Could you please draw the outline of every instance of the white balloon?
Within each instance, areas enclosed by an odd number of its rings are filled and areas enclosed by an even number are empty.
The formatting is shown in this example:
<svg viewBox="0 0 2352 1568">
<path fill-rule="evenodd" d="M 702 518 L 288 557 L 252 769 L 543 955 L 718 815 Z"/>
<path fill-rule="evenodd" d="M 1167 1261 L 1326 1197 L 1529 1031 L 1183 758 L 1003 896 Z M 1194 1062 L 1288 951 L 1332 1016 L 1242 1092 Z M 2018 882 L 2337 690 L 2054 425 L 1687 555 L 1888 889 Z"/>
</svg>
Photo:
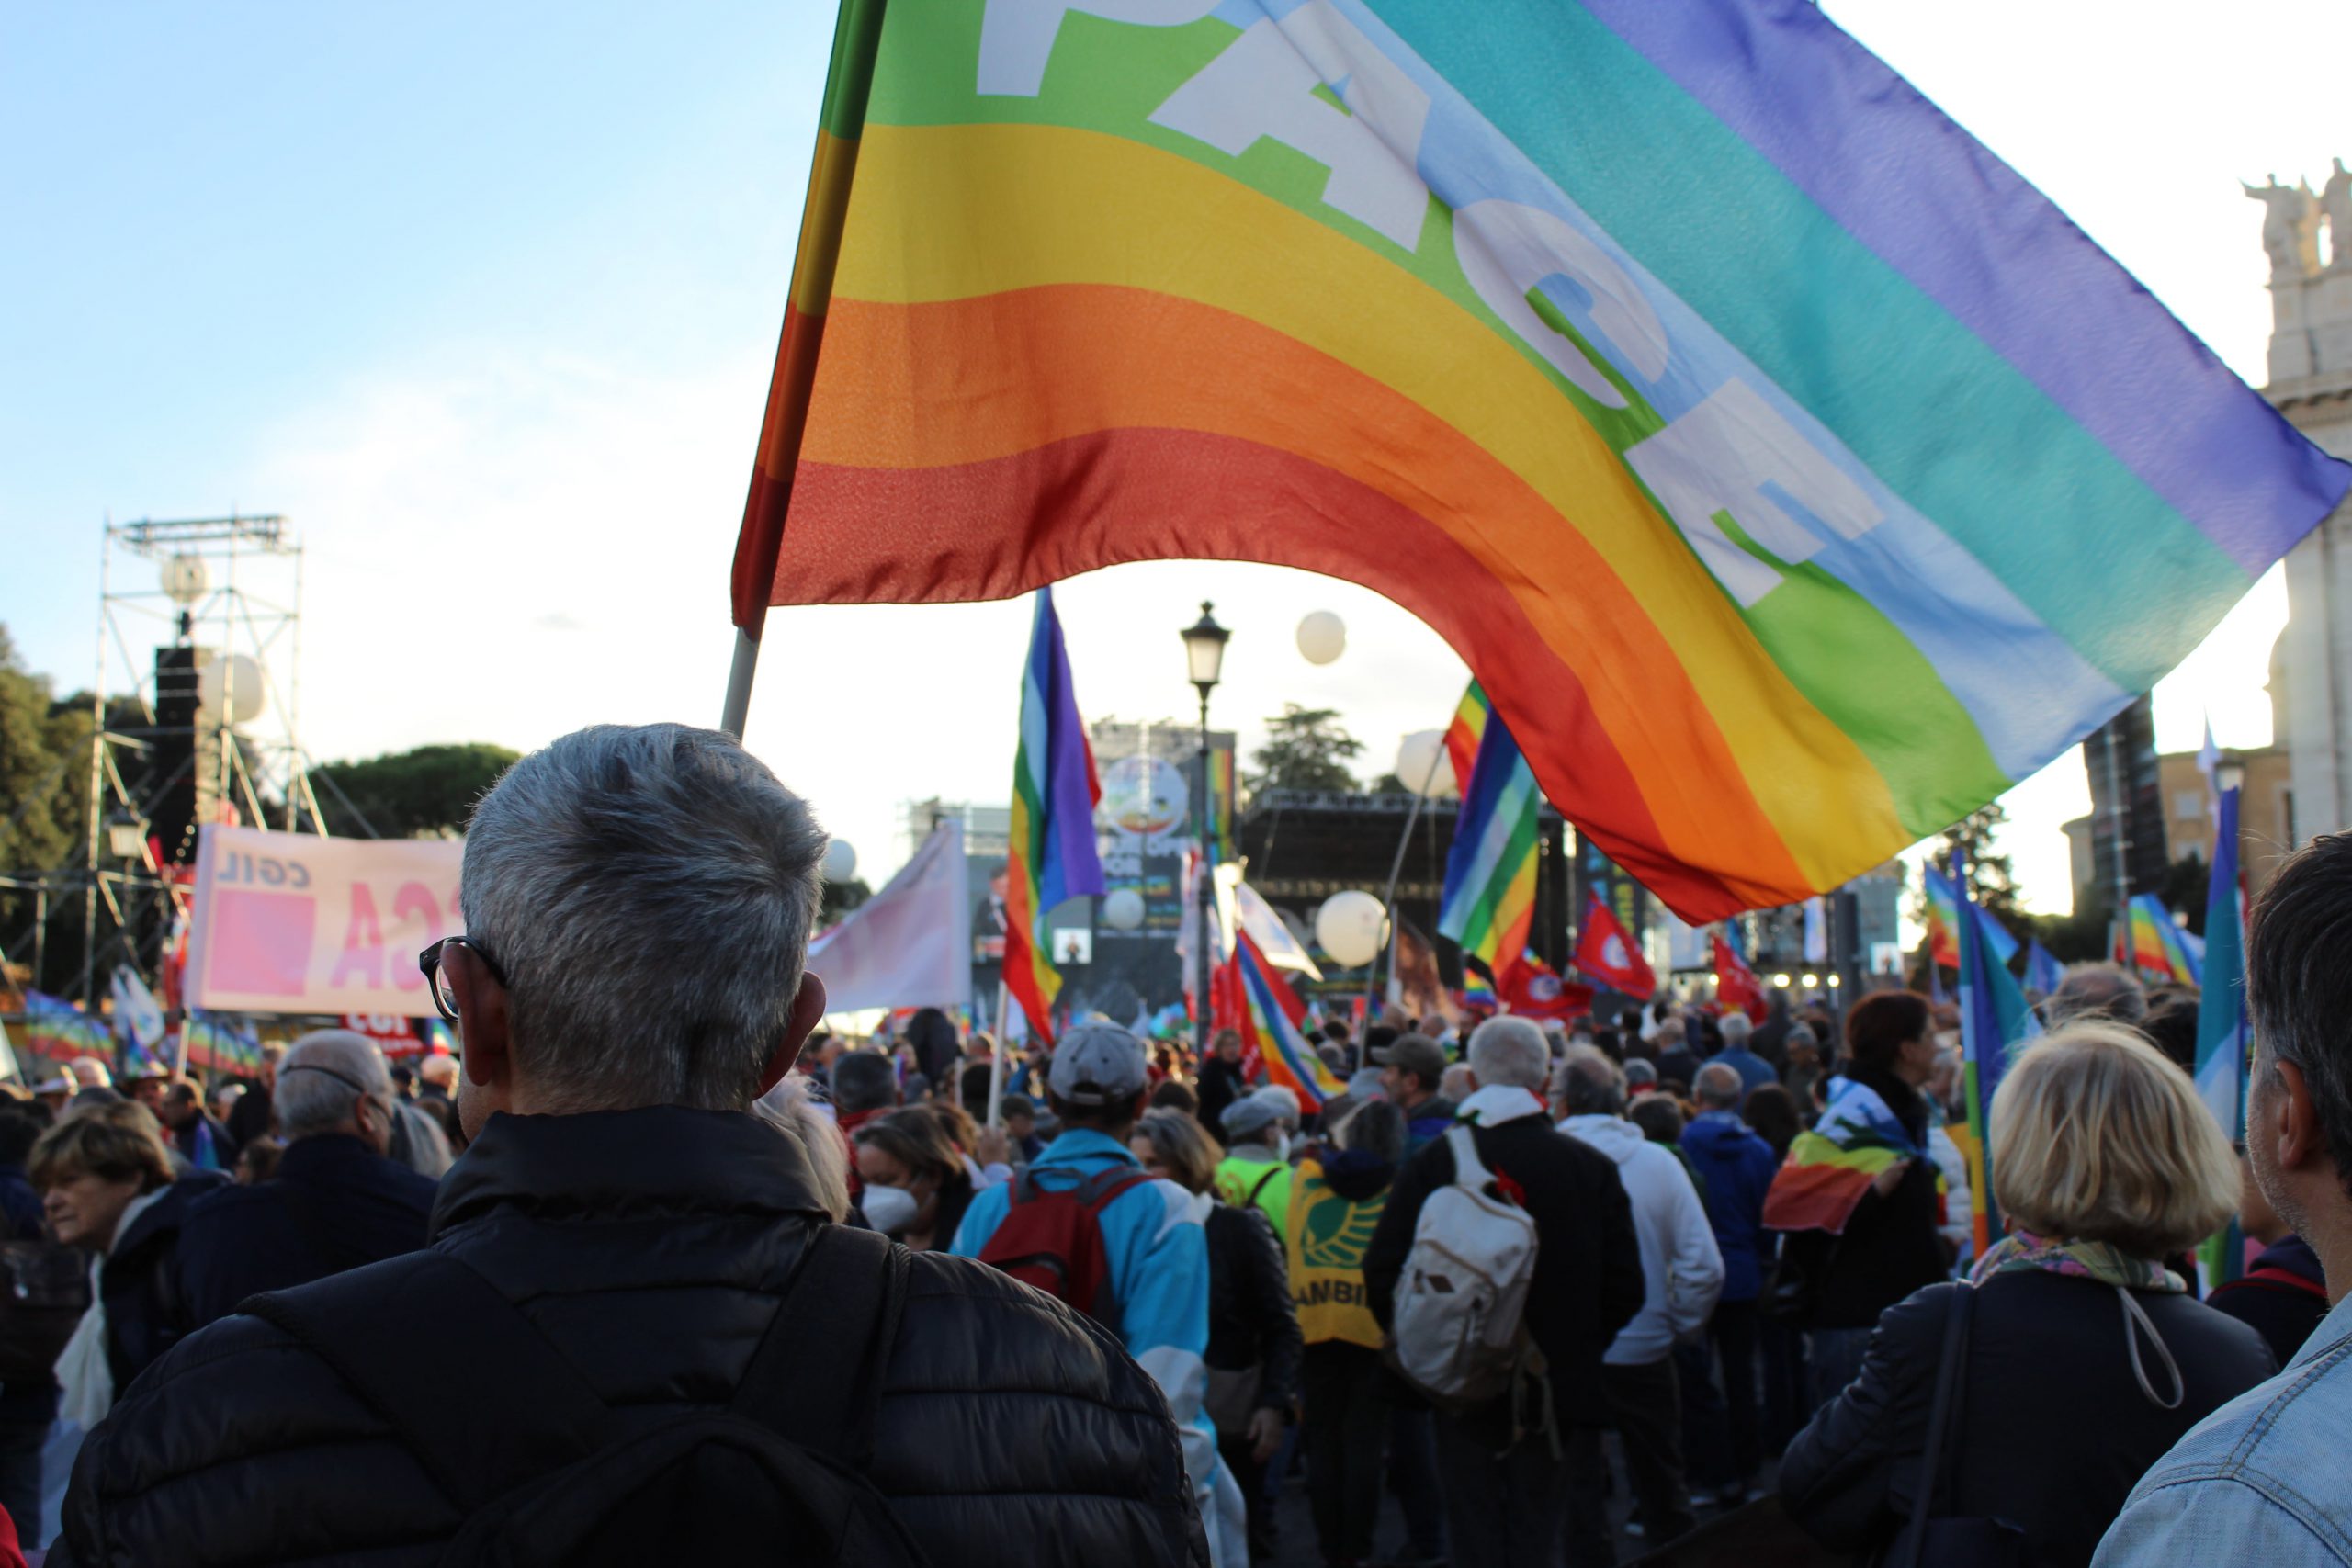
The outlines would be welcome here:
<svg viewBox="0 0 2352 1568">
<path fill-rule="evenodd" d="M 1346 638 L 1344 623 L 1339 615 L 1328 611 L 1316 611 L 1306 615 L 1299 624 L 1295 634 L 1298 649 L 1311 664 L 1325 665 L 1335 661 L 1344 651 Z"/>
<path fill-rule="evenodd" d="M 847 840 L 835 838 L 829 842 L 823 860 L 823 876 L 828 883 L 845 884 L 851 880 L 855 872 L 857 858 L 854 846 Z"/>
<path fill-rule="evenodd" d="M 195 556 L 180 555 L 166 558 L 160 567 L 161 583 L 166 597 L 183 608 L 190 607 L 203 597 L 209 586 L 209 573 L 204 558 Z"/>
<path fill-rule="evenodd" d="M 1145 919 L 1146 909 L 1144 898 L 1135 888 L 1123 887 L 1112 891 L 1105 898 L 1102 908 L 1102 922 L 1114 930 L 1133 931 L 1140 928 Z"/>
<path fill-rule="evenodd" d="M 266 697 L 266 671 L 253 658 L 241 653 L 225 656 L 215 655 L 200 670 L 198 684 L 198 705 L 202 716 L 209 725 L 221 723 L 224 704 L 232 705 L 226 721 L 232 726 L 250 723 L 263 713 Z"/>
<path fill-rule="evenodd" d="M 1365 892 L 1351 889 L 1331 896 L 1318 908 L 1314 923 L 1317 942 L 1334 962 L 1343 967 L 1354 967 L 1369 963 L 1382 949 L 1386 915 L 1378 898 Z"/>
<path fill-rule="evenodd" d="M 1452 798 L 1458 794 L 1458 784 L 1445 749 L 1443 730 L 1426 730 L 1405 735 L 1400 741 L 1394 772 L 1408 790 L 1420 795 L 1426 799 Z"/>
</svg>

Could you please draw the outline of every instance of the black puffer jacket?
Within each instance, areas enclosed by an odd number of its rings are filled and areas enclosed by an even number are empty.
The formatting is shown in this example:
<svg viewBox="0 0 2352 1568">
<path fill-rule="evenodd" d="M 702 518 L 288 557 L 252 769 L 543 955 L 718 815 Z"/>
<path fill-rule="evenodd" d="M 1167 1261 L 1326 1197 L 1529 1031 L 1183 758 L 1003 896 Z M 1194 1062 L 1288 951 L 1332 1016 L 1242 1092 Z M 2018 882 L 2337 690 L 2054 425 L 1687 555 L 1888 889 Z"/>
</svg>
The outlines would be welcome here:
<svg viewBox="0 0 2352 1568">
<path fill-rule="evenodd" d="M 2141 1367 L 2158 1394 L 2181 1396 L 2171 1411 L 2148 1399 L 2134 1372 L 2118 1291 L 2095 1280 L 2030 1270 L 1996 1273 L 1976 1290 L 1957 1425 L 1957 1461 L 1947 1461 L 1951 1489 L 1938 1500 L 1937 1515 L 2000 1517 L 2023 1529 L 2036 1568 L 2086 1563 L 2143 1473 L 2207 1414 L 2274 1373 L 2274 1361 L 2258 1334 L 2180 1293 L 2134 1292 L 2183 1376 L 2177 1391 L 2158 1350 L 2140 1337 Z M 1858 1378 L 1790 1444 L 1778 1480 L 1785 1511 L 1832 1550 L 1883 1553 L 1914 1506 L 1949 1313 L 1961 1285 L 1928 1287 L 1890 1309 L 1880 1322 Z"/>
<path fill-rule="evenodd" d="M 175 1181 L 159 1199 L 139 1213 L 112 1247 L 99 1272 L 99 1292 L 106 1309 L 107 1351 L 115 1389 L 126 1390 L 141 1371 L 169 1350 L 192 1325 L 176 1258 L 181 1230 L 192 1204 L 209 1191 L 229 1186 L 229 1178 L 217 1171 L 196 1171 Z"/>
<path fill-rule="evenodd" d="M 652 1416 L 729 1401 L 820 1213 L 799 1144 L 746 1114 L 660 1108 L 560 1117 L 496 1117 L 443 1181 L 429 1248 L 469 1266 L 511 1300 L 615 1410 Z M 937 1565 L 1206 1564 L 1174 1428 L 1159 1389 L 1104 1330 L 983 1265 L 939 1254 L 914 1255 L 903 1317 L 884 1384 L 871 1478 Z M 449 1501 L 378 1417 L 322 1362 L 274 1326 L 239 1314 L 192 1336 L 141 1381 L 82 1449 L 53 1563 L 201 1565 L 361 1561 L 381 1568 L 428 1562 L 462 1522 Z M 448 1388 L 452 1421 L 496 1420 L 496 1389 Z M 454 1322 L 423 1327 L 416 1345 L 385 1347 L 433 1378 L 433 1337 L 466 1332 Z"/>
<path fill-rule="evenodd" d="M 1238 1208 L 1220 1202 L 1214 1205 L 1205 1223 L 1211 1295 L 1209 1337 L 1204 1360 L 1211 1369 L 1238 1371 L 1255 1364 L 1261 1368 L 1256 1408 L 1289 1412 L 1298 1395 L 1303 1342 L 1281 1246 L 1264 1214 L 1254 1206 Z"/>
</svg>

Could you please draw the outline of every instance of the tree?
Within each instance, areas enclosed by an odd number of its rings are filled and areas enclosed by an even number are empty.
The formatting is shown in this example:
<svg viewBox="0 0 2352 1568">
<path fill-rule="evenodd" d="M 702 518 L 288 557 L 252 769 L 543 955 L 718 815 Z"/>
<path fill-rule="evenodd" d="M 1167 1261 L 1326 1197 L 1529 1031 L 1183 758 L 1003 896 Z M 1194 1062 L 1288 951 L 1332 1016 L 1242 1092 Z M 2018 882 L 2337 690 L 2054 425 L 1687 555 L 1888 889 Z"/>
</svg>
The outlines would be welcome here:
<svg viewBox="0 0 2352 1568">
<path fill-rule="evenodd" d="M 1363 745 L 1341 728 L 1336 710 L 1304 708 L 1295 704 L 1285 704 L 1282 714 L 1267 719 L 1268 739 L 1251 754 L 1259 771 L 1248 780 L 1251 790 L 1280 789 L 1355 791 L 1357 784 L 1346 763 L 1363 752 Z"/>
<path fill-rule="evenodd" d="M 2005 928 L 2015 933 L 2028 919 L 2019 905 L 2011 856 L 1992 847 L 1995 837 L 2006 823 L 2006 810 L 1997 801 L 1983 807 L 1944 830 L 1940 836 L 1944 847 L 1931 855 L 1931 861 L 1949 875 L 1955 849 L 1966 852 L 1968 890 L 1973 902 L 1995 916 Z"/>
<path fill-rule="evenodd" d="M 2157 893 L 2167 909 L 2180 913 L 2187 930 L 2199 937 L 2203 937 L 2211 879 L 2211 865 L 2199 856 L 2190 855 L 2172 863 Z"/>
<path fill-rule="evenodd" d="M 321 806 L 334 831 L 353 836 L 407 837 L 461 832 L 475 803 L 520 756 L 510 749 L 484 743 L 425 746 L 359 761 L 324 764 L 311 770 Z"/>
</svg>

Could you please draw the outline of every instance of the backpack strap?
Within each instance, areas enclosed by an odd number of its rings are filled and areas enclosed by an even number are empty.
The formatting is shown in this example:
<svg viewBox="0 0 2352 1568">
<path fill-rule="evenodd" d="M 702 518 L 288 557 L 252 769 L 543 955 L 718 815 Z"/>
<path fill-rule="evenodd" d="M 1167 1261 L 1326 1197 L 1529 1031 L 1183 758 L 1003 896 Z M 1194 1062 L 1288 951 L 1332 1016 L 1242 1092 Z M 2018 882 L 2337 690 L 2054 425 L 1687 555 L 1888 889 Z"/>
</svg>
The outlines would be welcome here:
<svg viewBox="0 0 2352 1568">
<path fill-rule="evenodd" d="M 1101 1211 L 1122 1193 L 1150 1179 L 1141 1169 L 1131 1167 L 1114 1165 L 1088 1178 L 1071 1190 L 1072 1195 L 1088 1213 L 1099 1218 Z"/>
<path fill-rule="evenodd" d="M 261 1293 L 243 1302 L 238 1310 L 273 1324 L 319 1358 L 390 1427 L 409 1453 L 460 1510 L 469 1513 L 534 1475 L 584 1458 L 599 1445 L 609 1411 L 582 1376 L 520 1311 L 476 1271 L 438 1250 L 429 1249 L 344 1273 L 291 1292 Z M 419 1377 L 409 1361 L 387 1353 L 428 1324 L 462 1323 L 464 1331 L 447 1335 L 436 1349 L 436 1376 Z M 467 1417 L 464 1407 L 494 1389 L 503 1417 L 495 1423 Z"/>
<path fill-rule="evenodd" d="M 1278 1164 L 1270 1168 L 1262 1173 L 1250 1192 L 1243 1207 L 1256 1207 L 1263 1191 L 1284 1167 Z"/>
<path fill-rule="evenodd" d="M 824 1454 L 862 1473 L 871 1462 L 876 1419 L 908 1292 L 910 1253 L 876 1233 L 834 1224 L 815 1226 L 789 1286 L 738 1388 L 732 1409 L 795 1443 Z M 854 1353 L 841 1341 L 842 1327 L 867 1325 L 867 1337 Z"/>
<path fill-rule="evenodd" d="M 1447 1131 L 1445 1138 L 1453 1156 L 1455 1168 L 1455 1184 L 1481 1192 L 1493 1179 L 1477 1154 L 1472 1131 L 1469 1127 L 1457 1124 Z"/>
<path fill-rule="evenodd" d="M 1964 1398 L 1965 1371 L 1970 1345 L 1974 1287 L 1963 1281 L 1951 1287 L 1919 1475 L 1918 1491 L 1909 1517 L 1887 1561 L 1896 1568 L 1920 1568 L 1928 1522 L 1934 1513 L 1938 1487 L 1956 1483 L 1956 1477 L 1947 1477 L 1946 1453 L 1958 1450 L 1959 1408 Z M 1947 1500 L 1956 1506 L 1956 1497 Z"/>
<path fill-rule="evenodd" d="M 2255 1268 L 2234 1283 L 2280 1293 L 2301 1294 L 2324 1301 L 2327 1299 L 2326 1287 L 2304 1276 L 2276 1265 Z M 2225 1284 L 2213 1293 L 2231 1288 Z"/>
</svg>

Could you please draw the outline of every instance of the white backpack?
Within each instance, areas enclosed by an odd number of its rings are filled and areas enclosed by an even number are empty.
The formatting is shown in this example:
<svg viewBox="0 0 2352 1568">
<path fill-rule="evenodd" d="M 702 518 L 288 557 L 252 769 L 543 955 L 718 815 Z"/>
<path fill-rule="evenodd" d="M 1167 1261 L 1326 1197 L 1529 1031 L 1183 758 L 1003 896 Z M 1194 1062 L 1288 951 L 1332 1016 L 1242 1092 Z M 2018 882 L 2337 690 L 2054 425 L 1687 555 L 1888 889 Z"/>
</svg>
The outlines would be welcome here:
<svg viewBox="0 0 2352 1568">
<path fill-rule="evenodd" d="M 1536 1259 L 1538 1236 L 1534 1221 L 1523 1209 L 1487 1190 L 1493 1179 L 1479 1160 L 1469 1128 L 1457 1126 L 1446 1134 L 1456 1172 L 1453 1183 L 1430 1194 L 1422 1208 L 1395 1300 L 1391 1355 L 1397 1371 L 1441 1407 L 1463 1410 L 1515 1392 L 1522 1372 L 1542 1372 L 1541 1358 L 1524 1330 L 1523 1313 Z"/>
</svg>

